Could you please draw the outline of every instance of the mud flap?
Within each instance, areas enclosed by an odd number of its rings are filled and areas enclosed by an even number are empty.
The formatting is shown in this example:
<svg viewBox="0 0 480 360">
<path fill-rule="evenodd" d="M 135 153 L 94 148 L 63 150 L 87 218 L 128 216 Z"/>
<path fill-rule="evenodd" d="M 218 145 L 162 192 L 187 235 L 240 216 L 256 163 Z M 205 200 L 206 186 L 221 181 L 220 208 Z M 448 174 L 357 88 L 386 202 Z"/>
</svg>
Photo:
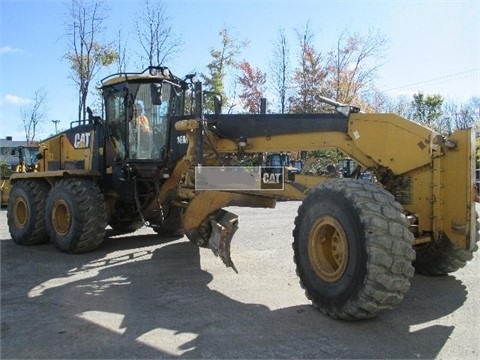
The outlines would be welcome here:
<svg viewBox="0 0 480 360">
<path fill-rule="evenodd" d="M 210 221 L 211 229 L 212 229 L 211 234 L 208 240 L 208 247 L 212 250 L 215 255 L 220 257 L 225 265 L 232 268 L 237 274 L 238 272 L 230 256 L 230 244 L 233 237 L 238 228 L 238 216 L 222 209 L 220 209 L 211 217 Z"/>
</svg>

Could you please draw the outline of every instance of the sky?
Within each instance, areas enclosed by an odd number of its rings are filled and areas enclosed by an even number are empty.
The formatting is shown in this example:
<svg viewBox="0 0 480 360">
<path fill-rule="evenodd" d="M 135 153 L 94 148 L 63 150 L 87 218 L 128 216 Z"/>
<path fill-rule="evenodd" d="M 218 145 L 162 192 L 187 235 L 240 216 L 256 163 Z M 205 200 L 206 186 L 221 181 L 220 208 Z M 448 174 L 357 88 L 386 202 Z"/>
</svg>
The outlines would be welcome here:
<svg viewBox="0 0 480 360">
<path fill-rule="evenodd" d="M 344 29 L 364 35 L 370 31 L 379 32 L 389 40 L 383 64 L 379 69 L 376 87 L 393 97 L 404 95 L 411 96 L 419 91 L 428 94 L 440 94 L 446 99 L 464 103 L 474 96 L 480 96 L 480 0 L 458 1 L 423 1 L 419 0 L 387 1 L 342 1 L 320 0 L 301 1 L 267 0 L 234 0 L 198 1 L 166 0 L 166 13 L 171 19 L 171 26 L 184 43 L 177 56 L 166 64 L 174 74 L 180 77 L 192 72 L 203 73 L 211 59 L 209 50 L 221 47 L 219 31 L 226 26 L 240 40 L 249 41 L 240 57 L 264 71 L 268 69 L 279 28 L 285 29 L 289 42 L 292 66 L 296 67 L 296 31 L 303 31 L 307 22 L 315 35 L 314 42 L 317 49 L 325 53 L 333 47 Z M 37 139 L 51 135 L 55 130 L 54 120 L 58 120 L 58 130 L 68 128 L 76 118 L 78 103 L 78 90 L 71 79 L 69 65 L 63 57 L 68 50 L 66 32 L 66 17 L 69 0 L 0 0 L 0 139 L 10 135 L 15 140 L 25 140 L 20 109 L 32 105 L 32 98 L 37 90 L 44 89 L 47 95 L 47 120 L 40 130 Z M 132 50 L 139 49 L 135 36 L 134 23 L 142 4 L 141 0 L 104 0 L 108 8 L 104 41 L 114 41 L 120 28 L 128 37 L 128 45 Z M 128 71 L 137 72 L 142 70 L 135 59 L 129 59 Z M 118 69 L 113 66 L 99 74 L 97 81 Z"/>
</svg>

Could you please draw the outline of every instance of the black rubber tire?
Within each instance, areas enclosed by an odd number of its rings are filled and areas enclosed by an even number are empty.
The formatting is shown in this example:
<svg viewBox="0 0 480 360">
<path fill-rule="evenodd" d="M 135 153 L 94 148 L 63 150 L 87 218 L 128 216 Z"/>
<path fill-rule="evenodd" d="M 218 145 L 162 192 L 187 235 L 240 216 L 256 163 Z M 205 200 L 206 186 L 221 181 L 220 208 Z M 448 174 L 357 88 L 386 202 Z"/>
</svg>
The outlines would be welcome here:
<svg viewBox="0 0 480 360">
<path fill-rule="evenodd" d="M 415 255 L 412 245 L 414 238 L 409 229 L 409 222 L 403 214 L 401 205 L 396 202 L 391 194 L 369 181 L 349 179 L 335 179 L 321 184 L 310 190 L 298 210 L 293 233 L 294 239 L 294 256 L 301 285 L 306 290 L 306 295 L 319 310 L 330 317 L 351 320 L 370 318 L 399 304 L 410 287 L 410 279 L 415 273 L 412 265 Z M 332 239 L 340 238 L 344 251 L 340 251 L 340 260 L 338 265 L 329 254 L 330 249 L 336 249 L 332 241 L 326 241 L 330 228 L 334 229 Z M 325 270 L 317 264 L 332 264 L 332 270 Z"/>
<path fill-rule="evenodd" d="M 443 276 L 456 271 L 465 266 L 473 258 L 473 254 L 478 250 L 479 233 L 480 225 L 478 212 L 476 215 L 476 233 L 471 235 L 475 236 L 475 248 L 471 251 L 461 249 L 456 246 L 447 237 L 441 237 L 437 240 L 424 244 L 413 247 L 416 252 L 416 258 L 413 263 L 416 273 L 428 276 Z"/>
<path fill-rule="evenodd" d="M 89 180 L 69 178 L 56 182 L 52 188 L 47 198 L 45 220 L 47 229 L 50 239 L 55 246 L 62 251 L 70 253 L 83 253 L 95 250 L 102 244 L 105 236 L 105 229 L 107 225 L 107 216 L 106 207 L 103 196 L 97 186 Z"/>
<path fill-rule="evenodd" d="M 45 201 L 50 187 L 44 182 L 40 180 L 19 180 L 14 182 L 9 197 L 7 212 L 7 220 L 11 237 L 14 242 L 20 245 L 31 245 L 42 244 L 48 242 L 48 237 L 44 220 L 45 208 Z"/>
<path fill-rule="evenodd" d="M 112 236 L 126 234 L 134 232 L 139 229 L 143 227 L 144 225 L 143 221 L 116 221 L 118 222 L 113 222 L 109 224 L 112 229 Z"/>
<path fill-rule="evenodd" d="M 177 207 L 169 207 L 164 210 L 164 219 L 158 219 L 154 223 L 158 225 L 153 226 L 153 230 L 159 235 L 163 237 L 175 238 L 176 239 L 182 238 L 185 234 L 182 224 L 181 216 L 182 212 L 182 209 Z"/>
<path fill-rule="evenodd" d="M 478 250 L 478 245 L 471 251 L 461 249 L 456 246 L 446 237 L 441 237 L 440 239 L 423 245 L 415 246 L 416 254 L 416 259 L 413 263 L 416 273 L 429 276 L 443 276 L 456 271 L 465 266 L 473 257 L 473 253 Z M 478 240 L 478 232 L 477 234 L 477 242 Z"/>
</svg>

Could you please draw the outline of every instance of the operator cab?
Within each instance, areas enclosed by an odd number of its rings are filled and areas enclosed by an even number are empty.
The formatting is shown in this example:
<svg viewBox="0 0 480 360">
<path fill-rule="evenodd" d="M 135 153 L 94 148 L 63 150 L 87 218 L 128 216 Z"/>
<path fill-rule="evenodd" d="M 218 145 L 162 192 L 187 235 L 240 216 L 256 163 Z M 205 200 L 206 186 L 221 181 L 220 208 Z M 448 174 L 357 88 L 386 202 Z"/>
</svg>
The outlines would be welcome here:
<svg viewBox="0 0 480 360">
<path fill-rule="evenodd" d="M 182 81 L 170 74 L 169 69 L 162 67 L 151 67 L 140 73 L 126 73 L 116 74 L 102 80 L 105 109 L 105 115 L 107 127 L 107 135 L 115 151 L 113 155 L 107 161 L 107 166 L 121 162 L 149 162 L 162 163 L 166 161 L 167 150 L 169 146 L 168 139 L 170 128 L 168 118 L 183 115 L 183 90 Z"/>
<path fill-rule="evenodd" d="M 167 67 L 150 67 L 140 73 L 122 73 L 113 75 L 102 80 L 102 92 L 105 106 L 104 167 L 103 187 L 113 189 L 118 196 L 115 212 L 119 218 L 112 219 L 113 223 L 121 222 L 121 218 L 130 218 L 135 214 L 142 214 L 143 210 L 156 200 L 158 189 L 163 181 L 167 179 L 177 159 L 185 153 L 188 144 L 179 144 L 177 140 L 178 135 L 174 123 L 183 115 L 185 93 L 188 88 L 185 82 L 171 74 Z"/>
</svg>

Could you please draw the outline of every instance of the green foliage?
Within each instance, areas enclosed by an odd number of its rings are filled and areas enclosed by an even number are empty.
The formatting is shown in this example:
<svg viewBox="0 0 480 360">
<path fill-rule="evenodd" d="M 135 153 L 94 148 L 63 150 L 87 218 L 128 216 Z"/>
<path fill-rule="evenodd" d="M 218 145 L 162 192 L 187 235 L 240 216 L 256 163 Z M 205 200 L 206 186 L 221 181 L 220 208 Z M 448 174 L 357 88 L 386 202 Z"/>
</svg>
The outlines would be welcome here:
<svg viewBox="0 0 480 360">
<path fill-rule="evenodd" d="M 420 92 L 413 95 L 412 108 L 412 120 L 430 128 L 434 128 L 437 121 L 442 115 L 442 109 L 443 99 L 441 95 L 425 95 Z"/>
<path fill-rule="evenodd" d="M 211 92 L 216 93 L 221 95 L 224 105 L 228 105 L 229 100 L 225 91 L 224 83 L 228 68 L 236 67 L 237 63 L 237 58 L 241 51 L 247 44 L 245 41 L 241 42 L 232 36 L 229 29 L 223 28 L 219 33 L 221 40 L 221 45 L 220 49 L 211 49 L 210 53 L 212 60 L 207 66 L 208 74 L 202 74 L 204 89 Z M 214 105 L 212 96 L 205 99 L 205 110 L 212 112 L 214 111 Z"/>
<path fill-rule="evenodd" d="M 110 45 L 102 45 L 95 42 L 91 44 L 91 50 L 85 54 L 77 54 L 74 52 L 67 52 L 66 57 L 70 64 L 71 68 L 79 79 L 91 80 L 93 73 L 97 66 L 108 66 L 114 63 L 119 58 L 117 53 Z"/>
<path fill-rule="evenodd" d="M 5 162 L 0 162 L 0 179 L 8 179 L 14 172 L 9 164 Z"/>
<path fill-rule="evenodd" d="M 338 161 L 346 156 L 344 153 L 339 150 L 335 149 L 330 149 L 332 150 L 319 150 L 308 152 L 307 157 L 310 158 L 310 157 L 319 158 L 331 159 L 333 162 L 337 163 Z"/>
</svg>

